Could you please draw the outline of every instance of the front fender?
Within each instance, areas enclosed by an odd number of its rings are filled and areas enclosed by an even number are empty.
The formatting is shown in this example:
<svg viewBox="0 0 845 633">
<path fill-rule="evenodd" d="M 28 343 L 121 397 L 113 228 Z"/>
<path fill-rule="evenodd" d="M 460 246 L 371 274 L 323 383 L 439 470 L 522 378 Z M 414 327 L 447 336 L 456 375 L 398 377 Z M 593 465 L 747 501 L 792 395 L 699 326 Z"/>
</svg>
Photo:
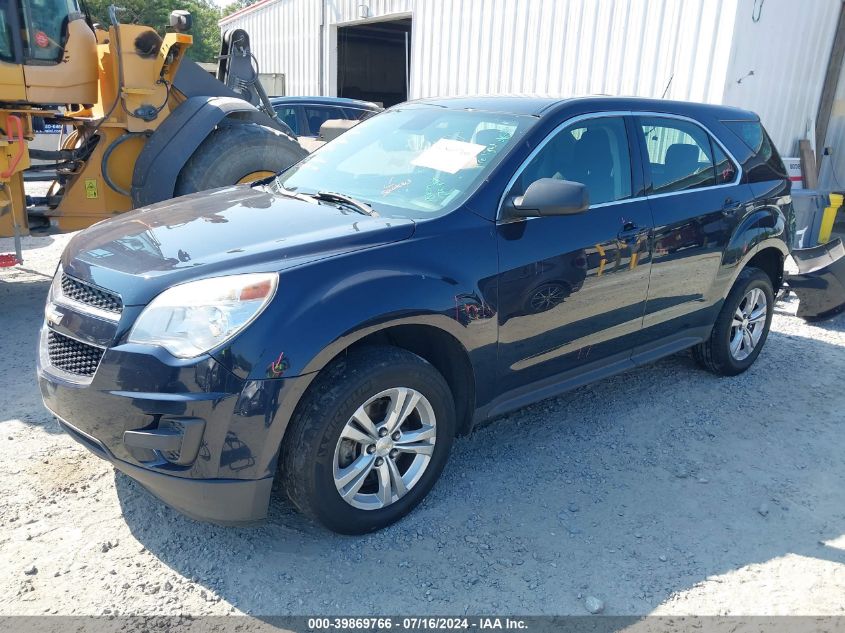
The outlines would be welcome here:
<svg viewBox="0 0 845 633">
<path fill-rule="evenodd" d="M 414 236 L 406 240 L 314 261 L 282 272 L 276 298 L 260 317 L 225 349 L 214 355 L 237 376 L 249 379 L 280 378 L 317 372 L 345 348 L 365 336 L 394 325 L 424 325 L 440 329 L 455 338 L 473 358 L 490 354 L 491 362 L 485 366 L 494 372 L 497 329 L 495 310 L 497 256 L 493 225 L 471 213 L 455 212 L 446 217 L 419 224 Z"/>
<path fill-rule="evenodd" d="M 439 329 L 456 339 L 471 356 L 486 346 L 495 354 L 496 324 L 490 301 L 483 298 L 477 288 L 466 291 L 468 286 L 455 280 L 417 271 L 380 269 L 338 277 L 336 284 L 324 284 L 312 278 L 310 271 L 300 270 L 301 276 L 282 273 L 279 288 L 279 298 L 235 345 L 219 359 L 237 375 L 250 379 L 263 379 L 302 375 L 319 371 L 343 350 L 363 338 L 381 330 L 398 325 L 421 325 Z M 335 277 L 328 267 L 341 266 L 346 257 L 339 257 L 337 262 L 325 262 L 313 270 L 326 280 Z M 246 358 L 256 359 L 251 364 Z"/>
<path fill-rule="evenodd" d="M 271 473 L 280 445 L 290 419 L 311 382 L 330 361 L 360 339 L 392 326 L 412 325 L 433 327 L 451 336 L 463 347 L 473 368 L 475 402 L 480 406 L 491 400 L 496 390 L 497 315 L 495 311 L 497 255 L 493 224 L 471 213 L 455 212 L 450 216 L 419 224 L 414 236 L 404 241 L 319 260 L 281 272 L 276 298 L 264 313 L 215 358 L 235 374 L 247 380 L 247 384 L 285 385 L 286 397 L 267 400 L 274 409 L 267 413 L 272 419 L 260 460 Z"/>
</svg>

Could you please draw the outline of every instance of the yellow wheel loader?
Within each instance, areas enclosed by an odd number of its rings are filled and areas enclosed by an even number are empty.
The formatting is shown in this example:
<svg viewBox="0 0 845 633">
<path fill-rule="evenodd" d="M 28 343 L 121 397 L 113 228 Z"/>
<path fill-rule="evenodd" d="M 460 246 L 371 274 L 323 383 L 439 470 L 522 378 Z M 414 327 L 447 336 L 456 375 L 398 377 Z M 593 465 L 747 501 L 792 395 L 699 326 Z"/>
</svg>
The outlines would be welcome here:
<svg viewBox="0 0 845 633">
<path fill-rule="evenodd" d="M 21 262 L 20 237 L 39 227 L 72 232 L 131 209 L 196 191 L 258 179 L 282 171 L 306 155 L 290 129 L 275 114 L 259 82 L 247 35 L 242 29 L 225 34 L 216 78 L 185 56 L 192 43 L 190 13 L 173 11 L 167 32 L 162 38 L 152 27 L 120 23 L 120 8 L 109 7 L 110 27 L 106 30 L 94 24 L 77 0 L 0 0 L 0 237 L 16 237 L 16 254 L 5 259 L 6 264 Z M 34 119 L 61 125 L 64 132 L 55 151 L 31 148 Z M 46 197 L 28 197 L 23 189 L 25 179 L 51 182 Z"/>
</svg>

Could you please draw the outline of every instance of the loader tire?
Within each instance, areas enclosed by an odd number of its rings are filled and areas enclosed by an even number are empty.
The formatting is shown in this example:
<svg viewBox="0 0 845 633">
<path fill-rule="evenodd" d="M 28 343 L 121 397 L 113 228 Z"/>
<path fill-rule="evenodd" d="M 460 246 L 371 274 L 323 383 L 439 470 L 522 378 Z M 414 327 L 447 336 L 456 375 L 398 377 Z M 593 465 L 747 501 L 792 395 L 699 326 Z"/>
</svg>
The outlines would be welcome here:
<svg viewBox="0 0 845 633">
<path fill-rule="evenodd" d="M 217 128 L 203 141 L 183 167 L 177 180 L 175 191 L 177 196 L 258 179 L 284 171 L 307 155 L 295 139 L 275 130 L 253 123 L 237 123 Z"/>
</svg>

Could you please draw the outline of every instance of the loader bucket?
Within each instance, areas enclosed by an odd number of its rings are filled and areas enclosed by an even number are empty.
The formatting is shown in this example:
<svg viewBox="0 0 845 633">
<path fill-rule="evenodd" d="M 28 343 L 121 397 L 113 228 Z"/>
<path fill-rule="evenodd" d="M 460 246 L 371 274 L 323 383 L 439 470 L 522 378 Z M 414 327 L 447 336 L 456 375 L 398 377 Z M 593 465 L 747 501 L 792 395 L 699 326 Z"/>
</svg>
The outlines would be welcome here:
<svg viewBox="0 0 845 633">
<path fill-rule="evenodd" d="M 786 281 L 790 290 L 794 291 L 800 300 L 796 315 L 807 320 L 819 320 L 832 317 L 845 307 L 845 250 L 840 237 L 825 244 L 805 249 L 794 249 L 791 254 L 799 269 L 799 273 L 786 275 Z"/>
</svg>

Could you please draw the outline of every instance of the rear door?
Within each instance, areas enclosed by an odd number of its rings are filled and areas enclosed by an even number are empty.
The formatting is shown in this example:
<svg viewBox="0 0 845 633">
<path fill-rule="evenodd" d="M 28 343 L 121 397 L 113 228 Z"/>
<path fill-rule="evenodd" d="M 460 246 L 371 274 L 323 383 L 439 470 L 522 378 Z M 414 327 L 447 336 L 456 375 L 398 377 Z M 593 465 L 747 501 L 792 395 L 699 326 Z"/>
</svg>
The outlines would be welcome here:
<svg viewBox="0 0 845 633">
<path fill-rule="evenodd" d="M 753 196 L 748 185 L 740 184 L 740 170 L 726 149 L 699 123 L 687 118 L 670 115 L 635 116 L 635 129 L 638 134 L 645 172 L 647 196 L 655 222 L 651 272 L 643 325 L 644 344 L 670 344 L 676 339 L 682 347 L 683 339 L 699 335 L 711 325 L 721 297 L 721 285 L 716 283 L 725 249 L 736 225 Z"/>
</svg>

